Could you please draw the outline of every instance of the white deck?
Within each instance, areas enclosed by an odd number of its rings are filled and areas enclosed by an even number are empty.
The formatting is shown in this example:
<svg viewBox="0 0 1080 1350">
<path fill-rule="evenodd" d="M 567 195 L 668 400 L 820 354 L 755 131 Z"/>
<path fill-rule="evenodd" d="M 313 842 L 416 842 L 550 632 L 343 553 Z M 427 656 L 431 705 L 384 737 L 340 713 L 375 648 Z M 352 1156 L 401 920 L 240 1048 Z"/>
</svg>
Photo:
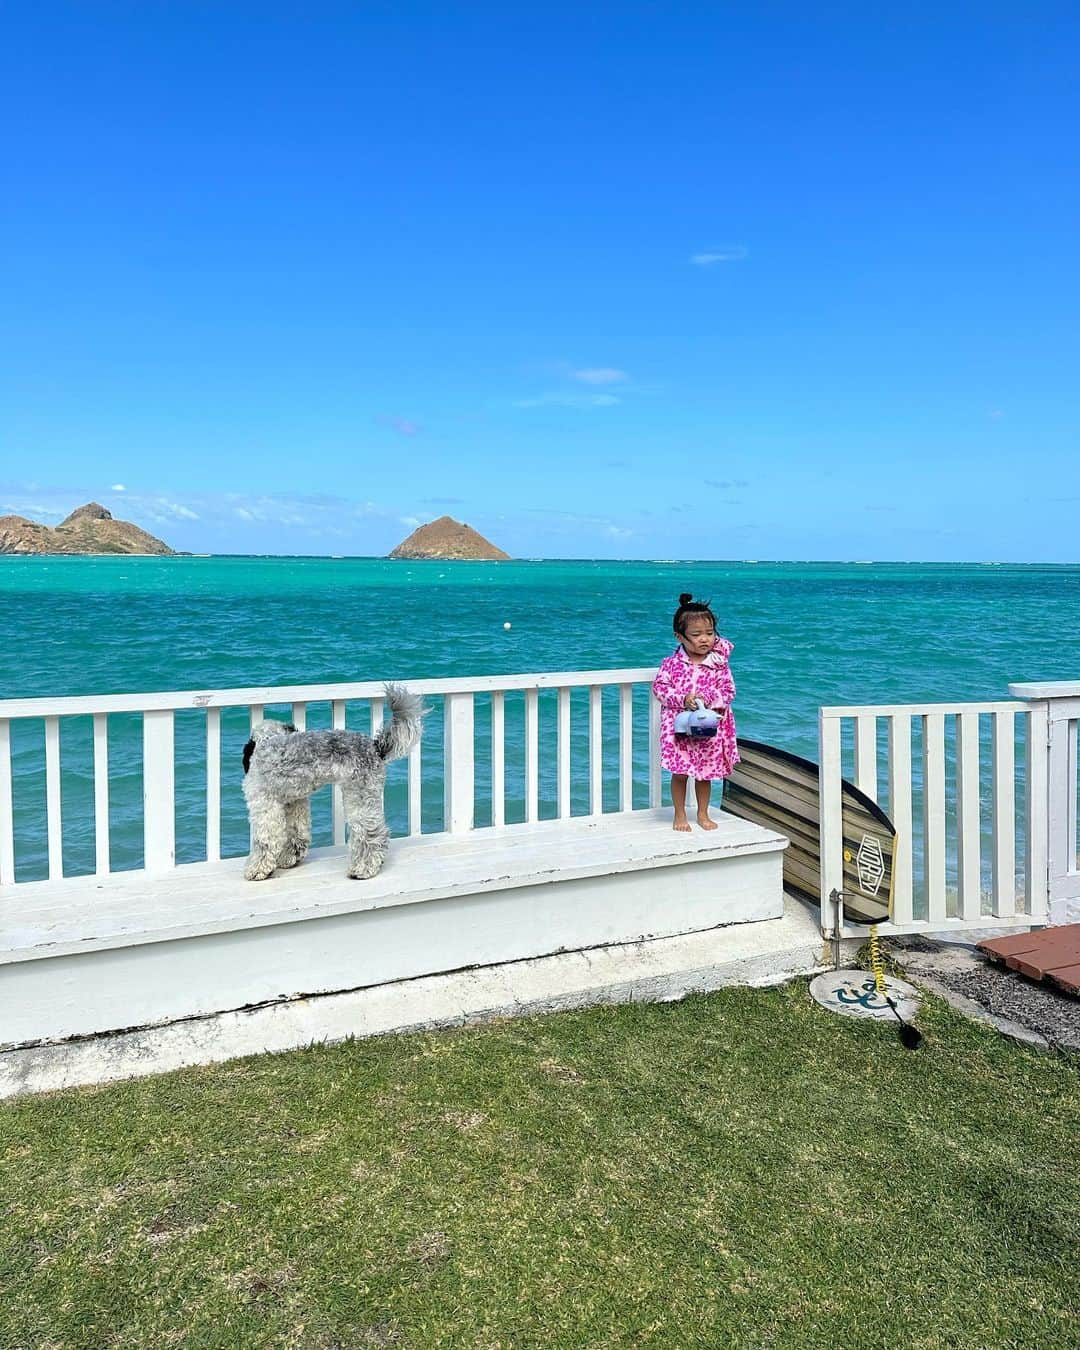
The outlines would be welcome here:
<svg viewBox="0 0 1080 1350">
<path fill-rule="evenodd" d="M 191 864 L 157 876 L 142 871 L 19 885 L 0 918 L 0 964 L 330 917 L 463 896 L 777 851 L 787 844 L 783 837 L 736 817 L 719 814 L 717 831 L 680 833 L 671 829 L 669 811 L 657 810 L 479 830 L 462 837 L 441 833 L 393 840 L 385 869 L 372 881 L 354 881 L 345 876 L 345 850 L 339 847 L 314 850 L 304 863 L 265 882 L 245 882 L 242 857 L 213 864 Z"/>
<path fill-rule="evenodd" d="M 350 881 L 342 848 L 319 850 L 299 867 L 260 884 L 242 880 L 243 859 L 185 866 L 157 875 L 141 872 L 3 887 L 0 927 L 1 1044 L 14 1045 L 158 1024 L 279 1000 L 371 986 L 449 971 L 776 918 L 782 914 L 782 836 L 722 814 L 716 832 L 675 833 L 668 812 L 648 810 L 393 840 L 386 868 L 373 882 Z"/>
</svg>

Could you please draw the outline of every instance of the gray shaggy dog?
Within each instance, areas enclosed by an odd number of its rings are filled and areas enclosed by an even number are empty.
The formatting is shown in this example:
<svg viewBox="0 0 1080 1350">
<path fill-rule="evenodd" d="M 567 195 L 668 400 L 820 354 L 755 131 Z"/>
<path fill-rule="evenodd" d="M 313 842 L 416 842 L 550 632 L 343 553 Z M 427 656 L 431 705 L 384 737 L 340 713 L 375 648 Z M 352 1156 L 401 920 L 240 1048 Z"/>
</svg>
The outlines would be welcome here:
<svg viewBox="0 0 1080 1350">
<path fill-rule="evenodd" d="M 345 730 L 298 731 L 290 724 L 268 719 L 255 727 L 242 755 L 246 777 L 243 786 L 251 828 L 251 850 L 244 873 L 247 880 L 265 880 L 278 868 L 291 868 L 303 860 L 311 843 L 310 793 L 330 783 L 341 787 L 348 833 L 348 877 L 365 880 L 378 875 L 386 857 L 389 835 L 384 816 L 383 799 L 386 762 L 407 755 L 420 738 L 425 710 L 421 698 L 400 685 L 386 684 L 386 698 L 392 717 L 373 737 Z"/>
</svg>

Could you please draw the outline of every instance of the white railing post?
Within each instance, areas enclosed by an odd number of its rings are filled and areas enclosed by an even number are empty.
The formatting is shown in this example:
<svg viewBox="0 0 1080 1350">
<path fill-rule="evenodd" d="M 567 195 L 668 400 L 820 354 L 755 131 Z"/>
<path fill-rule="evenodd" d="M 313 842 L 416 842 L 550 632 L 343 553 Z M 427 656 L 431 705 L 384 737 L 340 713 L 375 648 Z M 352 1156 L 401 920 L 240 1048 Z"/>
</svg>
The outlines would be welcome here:
<svg viewBox="0 0 1080 1350">
<path fill-rule="evenodd" d="M 633 807 L 633 685 L 623 683 L 620 687 L 619 737 L 620 741 L 619 774 L 620 778 L 620 811 L 631 811 Z"/>
<path fill-rule="evenodd" d="M 532 824 L 539 819 L 539 753 L 539 705 L 538 690 L 534 688 L 525 690 L 524 707 L 525 821 Z"/>
<path fill-rule="evenodd" d="M 1070 820 L 1069 800 L 1075 779 L 1075 752 L 1072 746 L 1069 723 L 1063 720 L 1054 720 L 1051 727 L 1049 748 L 1048 833 L 1048 850 L 1050 862 L 1050 883 L 1052 912 L 1055 921 L 1059 921 L 1060 900 L 1054 883 L 1069 870 L 1069 863 L 1075 859 L 1075 849 Z"/>
<path fill-rule="evenodd" d="M 877 717 L 872 715 L 865 715 L 854 718 L 855 783 L 857 787 L 876 802 L 878 797 L 877 732 Z"/>
<path fill-rule="evenodd" d="M 1058 924 L 1080 921 L 1080 868 L 1077 857 L 1077 730 L 1080 723 L 1080 681 L 1064 682 L 1030 682 L 1009 684 L 1010 694 L 1028 702 L 1029 716 L 1028 883 L 1028 909 L 1034 921 Z"/>
<path fill-rule="evenodd" d="M 446 694 L 444 701 L 444 826 L 449 833 L 463 833 L 472 830 L 474 823 L 474 697 L 471 692 Z"/>
<path fill-rule="evenodd" d="M 590 814 L 597 815 L 603 813 L 603 733 L 602 688 L 598 685 L 591 685 L 589 692 L 589 758 Z"/>
<path fill-rule="evenodd" d="M 1049 747 L 1048 842 L 1049 867 L 1048 884 L 1052 923 L 1071 922 L 1080 907 L 1080 878 L 1077 867 L 1077 776 L 1078 724 L 1077 717 L 1069 718 L 1064 709 L 1053 708 Z"/>
<path fill-rule="evenodd" d="M 557 808 L 559 818 L 569 818 L 571 814 L 571 769 L 570 746 L 571 712 L 570 688 L 559 688 L 557 706 Z"/>
<path fill-rule="evenodd" d="M 408 834 L 413 835 L 422 833 L 423 818 L 422 813 L 422 756 L 421 743 L 417 741 L 408 754 Z"/>
<path fill-rule="evenodd" d="M 98 713 L 93 715 L 93 762 L 95 813 L 95 870 L 97 875 L 109 874 L 110 867 L 109 791 L 107 714 Z"/>
<path fill-rule="evenodd" d="M 1049 731 L 1048 706 L 1045 701 L 1030 704 L 1025 745 L 1026 790 L 1026 841 L 1027 851 L 1026 882 L 1026 911 L 1030 916 L 1049 915 L 1049 823 L 1051 819 L 1049 795 Z M 1075 860 L 1075 841 L 1072 855 Z"/>
<path fill-rule="evenodd" d="M 648 701 L 649 707 L 648 721 L 649 731 L 649 806 L 656 809 L 662 805 L 662 771 L 660 759 L 661 708 L 659 700 L 653 696 L 650 688 Z"/>
<path fill-rule="evenodd" d="M 957 869 L 957 914 L 963 920 L 975 923 L 981 916 L 981 847 L 979 714 L 975 712 L 960 712 L 956 718 Z"/>
<path fill-rule="evenodd" d="M 888 750 L 889 812 L 896 834 L 893 868 L 893 921 L 898 925 L 910 925 L 913 920 L 913 859 L 912 750 L 911 714 L 901 711 L 888 716 Z"/>
<path fill-rule="evenodd" d="M 215 862 L 220 860 L 221 852 L 221 710 L 217 708 L 206 708 L 206 812 L 206 849 L 207 861 Z"/>
<path fill-rule="evenodd" d="M 174 719 L 172 710 L 143 712 L 144 869 L 150 873 L 171 870 L 175 865 Z"/>
<path fill-rule="evenodd" d="M 992 715 L 991 753 L 993 790 L 992 809 L 992 913 L 997 917 L 1014 914 L 1016 909 L 1015 822 L 1015 731 L 1013 714 L 1000 712 Z"/>
<path fill-rule="evenodd" d="M 332 838 L 334 845 L 339 846 L 345 844 L 346 833 L 343 794 L 340 785 L 334 785 L 331 790 L 332 794 Z M 331 724 L 333 730 L 346 730 L 346 700 L 342 699 L 331 700 Z"/>
<path fill-rule="evenodd" d="M 63 876 L 63 846 L 61 752 L 59 716 L 47 716 L 44 721 L 45 739 L 48 874 L 50 880 L 57 879 Z"/>
<path fill-rule="evenodd" d="M 931 927 L 941 927 L 946 916 L 945 787 L 945 762 L 944 717 L 942 713 L 929 711 L 922 716 L 923 768 L 923 856 L 927 917 Z"/>
<path fill-rule="evenodd" d="M 491 694 L 491 809 L 493 826 L 501 826 L 505 824 L 505 697 L 503 691 L 497 690 Z"/>
<path fill-rule="evenodd" d="M 14 884 L 15 873 L 13 794 L 10 723 L 5 719 L 0 719 L 0 885 Z"/>
</svg>

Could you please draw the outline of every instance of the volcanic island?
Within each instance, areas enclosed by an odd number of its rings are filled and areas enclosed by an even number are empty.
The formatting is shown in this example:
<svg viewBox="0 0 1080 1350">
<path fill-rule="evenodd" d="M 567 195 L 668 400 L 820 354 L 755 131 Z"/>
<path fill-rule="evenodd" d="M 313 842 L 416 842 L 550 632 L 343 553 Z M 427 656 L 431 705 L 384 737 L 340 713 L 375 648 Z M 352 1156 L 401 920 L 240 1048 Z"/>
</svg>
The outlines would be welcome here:
<svg viewBox="0 0 1080 1350">
<path fill-rule="evenodd" d="M 510 556 L 469 526 L 445 515 L 436 520 L 420 526 L 388 555 L 391 559 L 465 561 L 494 561 L 509 560 Z"/>
<path fill-rule="evenodd" d="M 16 514 L 0 516 L 0 554 L 30 555 L 73 554 L 149 555 L 174 556 L 176 552 L 164 542 L 131 523 L 114 519 L 108 510 L 96 502 L 90 502 L 76 509 L 56 527 L 50 527 Z"/>
</svg>

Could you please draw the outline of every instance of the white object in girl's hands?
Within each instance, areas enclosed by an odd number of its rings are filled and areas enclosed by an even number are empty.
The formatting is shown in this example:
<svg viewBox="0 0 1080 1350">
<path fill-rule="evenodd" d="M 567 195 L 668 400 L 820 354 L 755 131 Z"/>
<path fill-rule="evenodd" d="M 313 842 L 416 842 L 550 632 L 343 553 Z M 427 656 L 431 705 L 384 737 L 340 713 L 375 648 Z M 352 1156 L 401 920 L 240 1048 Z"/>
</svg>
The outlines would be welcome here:
<svg viewBox="0 0 1080 1350">
<path fill-rule="evenodd" d="M 699 738 L 716 736 L 721 714 L 706 708 L 703 700 L 698 698 L 695 709 L 679 712 L 674 719 L 674 733 L 678 735 L 686 735 Z"/>
</svg>

